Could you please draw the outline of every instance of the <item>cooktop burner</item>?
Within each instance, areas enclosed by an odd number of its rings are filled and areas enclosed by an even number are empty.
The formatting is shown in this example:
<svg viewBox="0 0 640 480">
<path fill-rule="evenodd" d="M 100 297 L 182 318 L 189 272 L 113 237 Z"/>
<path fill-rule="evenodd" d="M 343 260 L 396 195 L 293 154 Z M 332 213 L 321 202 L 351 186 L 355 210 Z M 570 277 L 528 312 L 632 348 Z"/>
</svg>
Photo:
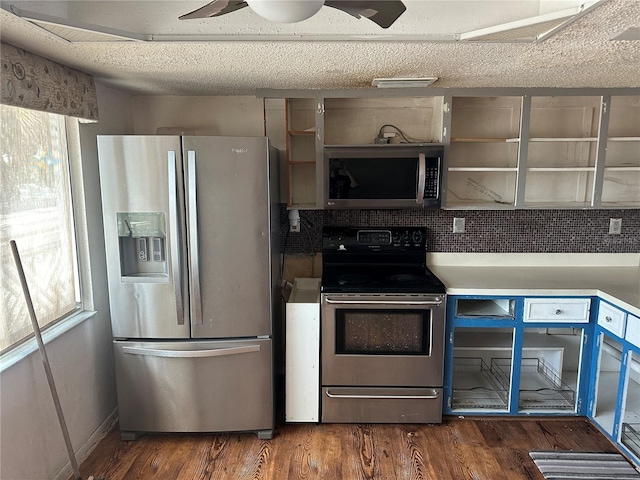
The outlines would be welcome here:
<svg viewBox="0 0 640 480">
<path fill-rule="evenodd" d="M 323 232 L 323 275 L 321 285 L 322 291 L 328 293 L 445 293 L 445 285 L 426 267 L 426 248 L 427 230 L 423 227 L 370 227 L 362 228 L 340 227 L 324 227 Z"/>
<path fill-rule="evenodd" d="M 409 285 L 418 284 L 422 282 L 423 278 L 419 276 L 411 274 L 406 274 L 395 274 L 388 277 L 389 280 L 394 283 Z"/>
<path fill-rule="evenodd" d="M 340 274 L 336 275 L 336 280 L 338 284 L 342 285 L 365 284 L 370 282 L 371 278 L 367 275 L 355 273 L 346 273 L 344 274 Z"/>
</svg>

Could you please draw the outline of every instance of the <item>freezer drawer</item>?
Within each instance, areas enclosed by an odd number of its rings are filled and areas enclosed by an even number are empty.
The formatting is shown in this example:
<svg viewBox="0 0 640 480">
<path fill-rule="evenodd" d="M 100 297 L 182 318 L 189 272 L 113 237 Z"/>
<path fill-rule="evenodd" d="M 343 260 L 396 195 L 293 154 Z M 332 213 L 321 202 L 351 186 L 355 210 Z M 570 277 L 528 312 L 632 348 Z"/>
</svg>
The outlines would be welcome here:
<svg viewBox="0 0 640 480">
<path fill-rule="evenodd" d="M 362 387 L 353 388 L 347 387 L 322 387 L 322 423 L 441 423 L 442 419 L 443 388 L 396 388 Z"/>
<path fill-rule="evenodd" d="M 243 341 L 193 341 L 147 342 L 114 341 L 117 389 L 121 431 L 125 437 L 140 432 L 196 432 L 257 431 L 262 438 L 271 438 L 274 424 L 272 369 L 272 339 L 256 339 Z"/>
</svg>

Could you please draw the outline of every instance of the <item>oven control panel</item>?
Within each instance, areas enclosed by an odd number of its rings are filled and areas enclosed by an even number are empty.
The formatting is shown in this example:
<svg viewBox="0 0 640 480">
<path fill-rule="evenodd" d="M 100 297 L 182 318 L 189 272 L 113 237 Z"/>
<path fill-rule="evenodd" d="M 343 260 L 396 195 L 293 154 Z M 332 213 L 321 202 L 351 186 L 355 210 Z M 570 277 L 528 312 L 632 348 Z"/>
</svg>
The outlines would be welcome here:
<svg viewBox="0 0 640 480">
<path fill-rule="evenodd" d="M 423 227 L 377 227 L 365 228 L 343 227 L 323 227 L 323 251 L 369 251 L 373 250 L 394 251 L 404 251 L 409 250 L 416 251 L 425 250 L 426 244 L 427 230 Z"/>
<path fill-rule="evenodd" d="M 391 232 L 388 230 L 362 230 L 357 232 L 357 243 L 360 245 L 387 245 L 391 244 L 392 236 Z"/>
</svg>

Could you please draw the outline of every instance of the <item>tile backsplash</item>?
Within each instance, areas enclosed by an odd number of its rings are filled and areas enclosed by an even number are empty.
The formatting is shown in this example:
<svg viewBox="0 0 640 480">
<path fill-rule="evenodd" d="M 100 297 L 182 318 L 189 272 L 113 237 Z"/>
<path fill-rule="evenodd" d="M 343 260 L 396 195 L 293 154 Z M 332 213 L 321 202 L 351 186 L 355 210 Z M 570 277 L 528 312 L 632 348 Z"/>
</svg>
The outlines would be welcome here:
<svg viewBox="0 0 640 480">
<path fill-rule="evenodd" d="M 314 210 L 300 211 L 301 228 L 299 233 L 289 233 L 287 209 L 281 207 L 281 237 L 283 252 L 288 254 L 317 252 L 321 250 L 321 232 L 323 226 L 426 226 L 429 232 L 427 250 L 433 252 L 532 253 L 640 253 L 640 209 L 614 210 L 449 210 L 434 209 L 414 210 Z M 622 218 L 622 230 L 620 235 L 609 235 L 609 223 L 611 218 Z M 465 233 L 452 233 L 454 218 L 465 218 Z"/>
</svg>

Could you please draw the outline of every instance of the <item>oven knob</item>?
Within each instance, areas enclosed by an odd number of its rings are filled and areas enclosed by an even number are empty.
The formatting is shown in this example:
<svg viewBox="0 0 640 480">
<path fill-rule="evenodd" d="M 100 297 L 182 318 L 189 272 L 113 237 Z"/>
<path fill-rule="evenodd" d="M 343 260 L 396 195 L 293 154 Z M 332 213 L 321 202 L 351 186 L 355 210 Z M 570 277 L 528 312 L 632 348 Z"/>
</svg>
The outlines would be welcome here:
<svg viewBox="0 0 640 480">
<path fill-rule="evenodd" d="M 414 231 L 412 234 L 412 241 L 415 243 L 419 243 L 422 241 L 423 237 L 422 232 L 420 231 Z"/>
<path fill-rule="evenodd" d="M 392 239 L 394 243 L 398 243 L 402 242 L 403 236 L 403 234 L 399 232 L 395 232 Z"/>
</svg>

